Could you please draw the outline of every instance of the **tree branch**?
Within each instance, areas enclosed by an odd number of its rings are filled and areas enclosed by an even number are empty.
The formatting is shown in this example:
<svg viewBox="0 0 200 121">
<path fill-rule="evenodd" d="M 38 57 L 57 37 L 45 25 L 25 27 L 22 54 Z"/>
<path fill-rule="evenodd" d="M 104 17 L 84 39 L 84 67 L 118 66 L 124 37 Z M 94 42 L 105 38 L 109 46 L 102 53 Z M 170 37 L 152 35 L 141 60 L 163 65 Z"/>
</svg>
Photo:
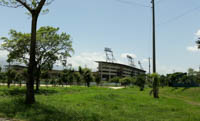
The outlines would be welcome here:
<svg viewBox="0 0 200 121">
<path fill-rule="evenodd" d="M 36 10 L 39 14 L 40 12 L 46 1 L 47 0 L 41 0 L 39 3 L 38 8 L 37 6 Z"/>
<path fill-rule="evenodd" d="M 27 5 L 27 3 L 20 0 L 15 0 L 24 6 L 25 8 L 29 10 L 29 12 L 32 12 L 32 8 L 31 7 Z"/>
</svg>

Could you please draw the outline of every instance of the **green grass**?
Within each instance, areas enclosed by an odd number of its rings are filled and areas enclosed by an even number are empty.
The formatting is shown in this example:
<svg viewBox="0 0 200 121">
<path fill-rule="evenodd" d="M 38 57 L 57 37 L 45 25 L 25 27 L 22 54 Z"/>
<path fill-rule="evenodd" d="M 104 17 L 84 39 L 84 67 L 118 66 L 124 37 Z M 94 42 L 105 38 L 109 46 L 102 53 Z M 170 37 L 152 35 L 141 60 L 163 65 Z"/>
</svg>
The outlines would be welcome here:
<svg viewBox="0 0 200 121">
<path fill-rule="evenodd" d="M 193 87 L 195 88 L 167 88 L 161 89 L 161 93 L 166 95 L 167 94 L 171 94 L 169 95 L 174 96 L 186 99 L 193 101 L 198 102 L 200 103 L 200 90 L 199 86 L 198 88 Z"/>
<path fill-rule="evenodd" d="M 83 87 L 78 87 L 74 86 L 69 88 L 49 88 L 43 87 L 40 92 L 36 94 L 37 103 L 31 106 L 28 106 L 23 103 L 25 90 L 24 88 L 19 88 L 13 87 L 9 89 L 5 87 L 0 87 L 0 117 L 8 117 L 16 119 L 32 121 L 200 121 L 200 105 L 198 105 L 200 102 L 200 88 L 183 89 L 183 88 L 178 89 L 168 88 L 161 88 L 160 92 L 161 94 L 159 99 L 152 98 L 149 94 L 150 89 L 146 89 L 143 92 L 139 91 L 139 88 L 130 88 L 115 90 L 106 88 L 94 87 L 89 88 Z"/>
</svg>

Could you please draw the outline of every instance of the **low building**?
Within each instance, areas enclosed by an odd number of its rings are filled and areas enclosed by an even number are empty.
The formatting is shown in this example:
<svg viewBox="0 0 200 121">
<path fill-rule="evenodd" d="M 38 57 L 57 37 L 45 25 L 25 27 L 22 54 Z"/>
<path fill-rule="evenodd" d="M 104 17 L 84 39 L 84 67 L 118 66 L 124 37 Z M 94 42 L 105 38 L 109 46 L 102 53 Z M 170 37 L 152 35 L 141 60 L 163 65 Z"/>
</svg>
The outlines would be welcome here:
<svg viewBox="0 0 200 121">
<path fill-rule="evenodd" d="M 125 77 L 129 76 L 133 77 L 141 74 L 145 74 L 146 72 L 145 70 L 139 69 L 138 68 L 127 65 L 122 64 L 118 63 L 108 62 L 100 61 L 96 61 L 98 64 L 98 69 L 99 75 L 100 75 L 102 80 L 107 80 L 107 81 L 114 77 Z"/>
<path fill-rule="evenodd" d="M 27 67 L 22 65 L 5 65 L 5 70 L 12 69 L 17 70 L 15 71 L 20 71 L 26 69 L 27 69 Z"/>
</svg>

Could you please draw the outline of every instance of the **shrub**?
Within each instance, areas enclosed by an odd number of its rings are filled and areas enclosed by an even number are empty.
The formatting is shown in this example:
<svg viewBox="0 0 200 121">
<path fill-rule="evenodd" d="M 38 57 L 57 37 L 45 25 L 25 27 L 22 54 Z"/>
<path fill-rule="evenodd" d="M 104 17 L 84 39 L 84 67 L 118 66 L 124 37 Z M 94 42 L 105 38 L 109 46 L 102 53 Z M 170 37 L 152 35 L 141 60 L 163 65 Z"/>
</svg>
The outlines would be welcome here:
<svg viewBox="0 0 200 121">
<path fill-rule="evenodd" d="M 140 87 L 140 91 L 143 91 L 145 86 L 146 80 L 146 76 L 143 74 L 139 75 L 138 75 L 136 79 L 136 85 Z"/>
<path fill-rule="evenodd" d="M 83 80 L 81 74 L 79 72 L 75 72 L 74 74 L 74 78 L 76 81 L 77 85 L 80 85 L 81 81 Z"/>
<path fill-rule="evenodd" d="M 128 85 L 130 85 L 132 78 L 130 77 L 125 77 L 121 79 L 120 80 L 121 85 L 122 85 L 126 87 Z"/>
<path fill-rule="evenodd" d="M 117 87 L 117 85 L 120 81 L 120 77 L 115 77 L 111 79 L 110 82 L 112 82 L 116 84 Z"/>
<path fill-rule="evenodd" d="M 99 85 L 101 81 L 101 77 L 100 77 L 99 73 L 95 73 L 94 75 L 96 84 Z"/>
<path fill-rule="evenodd" d="M 94 77 L 90 69 L 86 68 L 85 68 L 81 71 L 83 71 L 83 74 L 82 75 L 85 82 L 88 87 L 90 86 L 90 82 L 94 81 Z"/>
</svg>

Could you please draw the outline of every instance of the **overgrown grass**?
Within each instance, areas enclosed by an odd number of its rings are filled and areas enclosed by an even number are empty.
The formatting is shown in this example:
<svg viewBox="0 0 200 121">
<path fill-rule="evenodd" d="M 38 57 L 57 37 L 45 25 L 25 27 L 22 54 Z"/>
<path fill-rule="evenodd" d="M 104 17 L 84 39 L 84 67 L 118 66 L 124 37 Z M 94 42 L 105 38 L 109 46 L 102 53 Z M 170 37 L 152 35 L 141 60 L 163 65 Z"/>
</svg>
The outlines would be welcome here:
<svg viewBox="0 0 200 121">
<path fill-rule="evenodd" d="M 165 94 L 169 94 L 175 96 L 180 97 L 191 100 L 191 101 L 195 101 L 200 103 L 200 88 L 198 87 L 195 87 L 191 88 L 167 88 L 161 89 L 161 93 Z"/>
<path fill-rule="evenodd" d="M 0 87 L 0 116 L 13 118 L 22 120 L 35 121 L 200 121 L 200 106 L 193 104 L 188 103 L 182 99 L 173 98 L 174 94 L 179 95 L 183 97 L 187 97 L 192 100 L 197 101 L 199 100 L 192 94 L 196 93 L 198 98 L 200 95 L 200 88 L 192 88 L 188 90 L 174 92 L 171 88 L 164 88 L 160 90 L 161 94 L 161 98 L 157 99 L 152 98 L 149 94 L 150 89 L 146 89 L 143 92 L 139 91 L 139 88 L 130 88 L 115 90 L 107 88 L 93 87 L 89 88 L 83 87 L 75 87 L 66 88 L 52 87 L 50 88 L 42 87 L 40 92 L 36 94 L 37 103 L 31 106 L 24 105 L 24 99 L 25 89 L 13 87 L 9 89 L 5 87 Z"/>
</svg>

